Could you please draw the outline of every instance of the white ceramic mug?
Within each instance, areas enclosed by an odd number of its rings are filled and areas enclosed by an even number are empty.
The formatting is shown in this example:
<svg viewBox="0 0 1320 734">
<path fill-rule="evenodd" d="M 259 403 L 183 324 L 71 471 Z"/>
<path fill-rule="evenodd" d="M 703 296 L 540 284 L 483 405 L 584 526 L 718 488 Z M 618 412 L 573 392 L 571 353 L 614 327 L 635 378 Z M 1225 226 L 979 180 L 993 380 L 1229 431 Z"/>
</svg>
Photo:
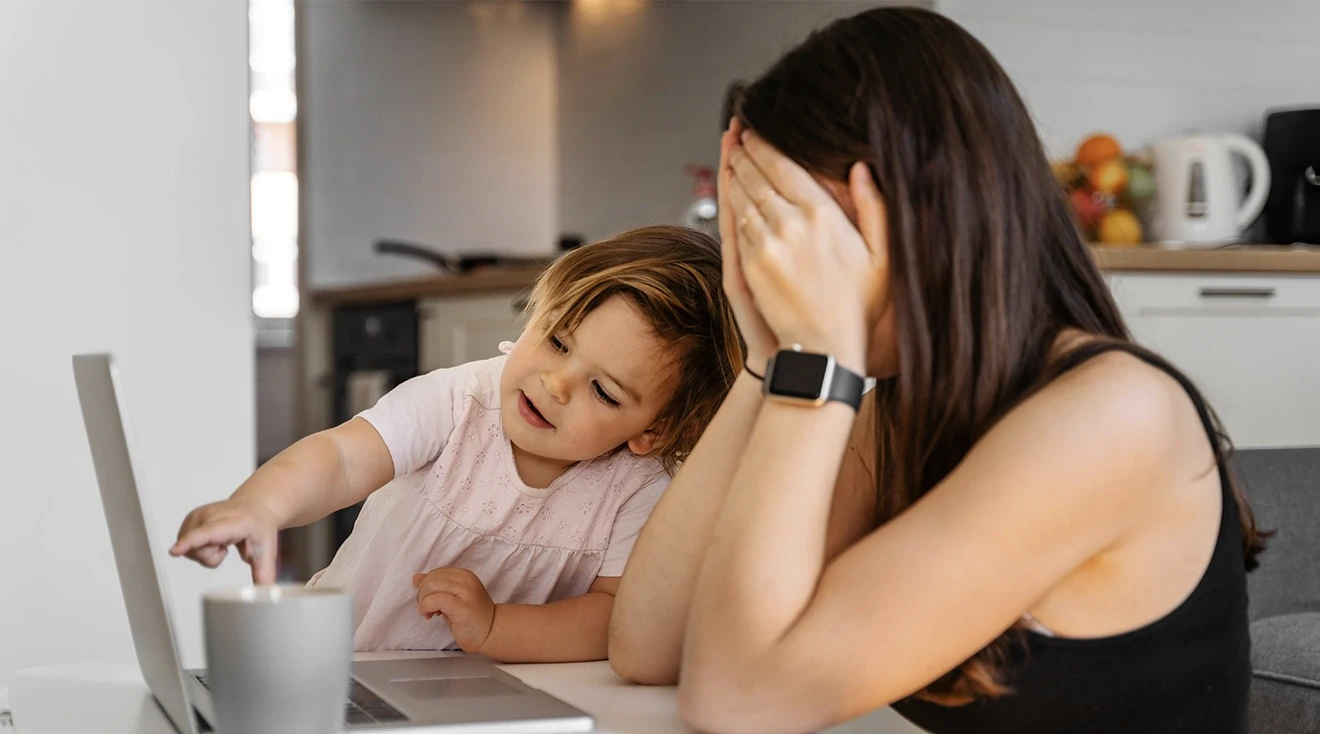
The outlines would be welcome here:
<svg viewBox="0 0 1320 734">
<path fill-rule="evenodd" d="M 282 585 L 240 588 L 203 594 L 203 611 L 209 685 L 217 719 L 213 723 L 220 734 L 320 734 L 340 731 L 343 724 L 352 666 L 353 606 L 351 595 L 339 590 Z"/>
</svg>

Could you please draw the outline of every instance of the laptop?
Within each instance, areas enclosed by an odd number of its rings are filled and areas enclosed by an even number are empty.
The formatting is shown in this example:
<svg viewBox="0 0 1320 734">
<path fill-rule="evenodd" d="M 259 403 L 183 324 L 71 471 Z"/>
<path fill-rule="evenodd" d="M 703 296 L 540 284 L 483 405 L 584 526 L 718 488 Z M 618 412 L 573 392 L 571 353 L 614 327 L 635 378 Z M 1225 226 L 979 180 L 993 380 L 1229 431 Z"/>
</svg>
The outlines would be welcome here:
<svg viewBox="0 0 1320 734">
<path fill-rule="evenodd" d="M 152 546 L 141 497 L 135 480 L 113 360 L 108 354 L 75 355 L 73 362 L 75 380 L 139 666 L 154 699 L 180 734 L 210 731 L 216 722 L 205 671 L 182 669 L 158 559 L 165 558 Z M 455 656 L 354 662 L 349 700 L 345 701 L 345 731 L 381 729 L 469 734 L 564 732 L 590 732 L 594 727 L 593 717 L 505 673 L 485 659 Z"/>
</svg>

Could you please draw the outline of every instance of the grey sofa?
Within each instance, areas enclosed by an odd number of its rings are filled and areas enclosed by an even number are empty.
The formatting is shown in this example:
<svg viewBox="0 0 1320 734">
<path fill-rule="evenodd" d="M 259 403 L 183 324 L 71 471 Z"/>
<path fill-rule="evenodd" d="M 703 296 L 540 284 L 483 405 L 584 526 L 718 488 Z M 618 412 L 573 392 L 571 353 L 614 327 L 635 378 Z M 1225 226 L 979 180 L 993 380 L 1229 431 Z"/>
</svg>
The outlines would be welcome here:
<svg viewBox="0 0 1320 734">
<path fill-rule="evenodd" d="M 1260 567 L 1248 576 L 1252 630 L 1252 660 L 1254 672 L 1251 706 L 1251 734 L 1314 734 L 1320 731 L 1320 449 L 1239 450 L 1232 462 L 1250 498 L 1259 527 L 1278 531 L 1262 558 Z"/>
</svg>

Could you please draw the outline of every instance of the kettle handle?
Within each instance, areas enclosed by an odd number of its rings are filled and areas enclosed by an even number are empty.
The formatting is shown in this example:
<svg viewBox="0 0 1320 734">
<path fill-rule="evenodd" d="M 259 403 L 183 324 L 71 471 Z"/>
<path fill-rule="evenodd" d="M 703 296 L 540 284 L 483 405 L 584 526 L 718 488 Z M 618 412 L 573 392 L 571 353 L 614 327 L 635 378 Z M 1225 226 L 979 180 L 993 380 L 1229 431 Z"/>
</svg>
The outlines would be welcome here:
<svg viewBox="0 0 1320 734">
<path fill-rule="evenodd" d="M 1235 133 L 1227 133 L 1222 136 L 1222 140 L 1230 152 L 1236 152 L 1246 160 L 1251 170 L 1252 184 L 1247 196 L 1239 206 L 1236 216 L 1236 228 L 1240 231 L 1245 229 L 1255 221 L 1263 209 L 1271 183 L 1269 162 L 1261 147 L 1254 140 Z"/>
</svg>

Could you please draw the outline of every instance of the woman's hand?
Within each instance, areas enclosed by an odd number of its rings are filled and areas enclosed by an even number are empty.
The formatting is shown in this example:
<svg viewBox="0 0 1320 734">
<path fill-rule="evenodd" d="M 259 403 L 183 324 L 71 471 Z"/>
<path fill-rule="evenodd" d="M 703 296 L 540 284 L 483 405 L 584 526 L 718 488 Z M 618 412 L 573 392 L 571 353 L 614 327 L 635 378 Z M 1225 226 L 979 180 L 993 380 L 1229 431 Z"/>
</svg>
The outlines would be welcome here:
<svg viewBox="0 0 1320 734">
<path fill-rule="evenodd" d="M 871 329 L 889 304 L 888 233 L 885 205 L 866 165 L 858 162 L 850 169 L 848 187 L 859 221 L 854 225 L 834 198 L 808 172 L 748 130 L 725 154 L 731 174 L 721 192 L 731 206 L 720 208 L 733 216 L 740 270 L 759 315 L 781 344 L 800 344 L 808 350 L 833 354 L 842 365 L 864 375 L 867 346 Z M 726 262 L 726 289 L 729 268 Z"/>
<path fill-rule="evenodd" d="M 743 274 L 740 260 L 736 222 L 738 216 L 729 198 L 729 192 L 735 177 L 730 166 L 730 152 L 737 147 L 742 128 L 736 117 L 721 138 L 721 154 L 718 178 L 718 221 L 722 245 L 724 287 L 748 351 L 746 363 L 757 375 L 763 375 L 769 357 L 778 347 L 778 342 L 758 310 Z"/>
</svg>

